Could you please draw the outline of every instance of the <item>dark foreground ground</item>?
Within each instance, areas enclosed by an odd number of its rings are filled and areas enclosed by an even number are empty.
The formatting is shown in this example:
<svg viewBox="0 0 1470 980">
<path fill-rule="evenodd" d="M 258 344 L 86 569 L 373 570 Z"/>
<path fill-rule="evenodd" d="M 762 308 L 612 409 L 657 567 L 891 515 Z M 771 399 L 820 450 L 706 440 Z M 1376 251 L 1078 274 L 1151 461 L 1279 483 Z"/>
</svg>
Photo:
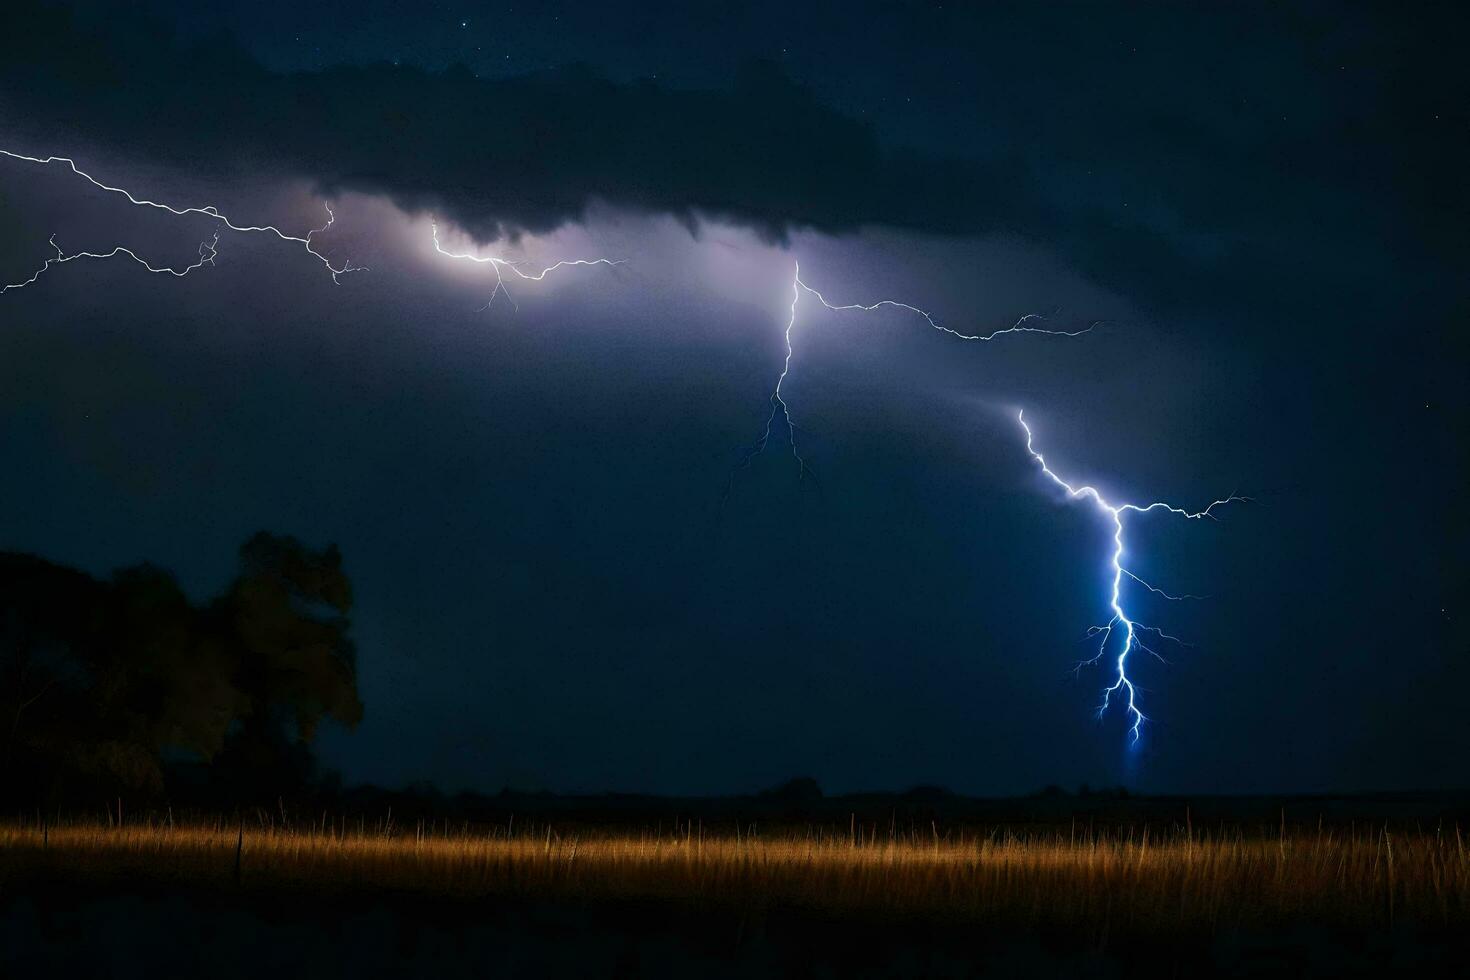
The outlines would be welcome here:
<svg viewBox="0 0 1470 980">
<path fill-rule="evenodd" d="M 1399 842 L 1389 865 L 1390 840 L 1342 847 L 1316 840 L 1083 844 L 1058 843 L 844 843 L 666 840 L 420 840 L 418 835 L 343 837 L 312 832 L 147 829 L 122 831 L 106 827 L 53 830 L 42 846 L 34 829 L 5 831 L 0 845 L 0 977 L 186 978 L 271 977 L 1116 977 L 1459 977 L 1470 962 L 1463 852 L 1436 836 Z M 1300 883 L 1320 871 L 1343 887 Z"/>
<path fill-rule="evenodd" d="M 914 921 L 877 921 L 780 910 L 745 914 L 691 910 L 672 903 L 480 900 L 468 903 L 403 896 L 334 896 L 223 893 L 213 890 L 125 888 L 84 895 L 71 887 L 7 895 L 0 907 L 0 974 L 16 977 L 477 977 L 1020 977 L 1261 976 L 1302 977 L 1465 976 L 1465 938 L 1427 933 L 1408 923 L 1383 933 L 1342 933 L 1302 928 L 1151 940 L 997 931 L 980 926 Z"/>
<path fill-rule="evenodd" d="M 0 827 L 0 978 L 551 977 L 1458 977 L 1470 975 L 1470 857 L 1461 828 L 1469 808 L 1463 796 L 1181 800 L 1050 793 L 1018 801 L 967 800 L 928 790 L 900 796 L 825 798 L 798 785 L 761 797 L 711 801 L 523 796 L 447 800 L 402 794 L 350 800 L 351 809 L 257 808 L 182 816 L 171 808 L 136 814 L 115 800 L 112 812 L 65 821 L 34 813 Z"/>
</svg>

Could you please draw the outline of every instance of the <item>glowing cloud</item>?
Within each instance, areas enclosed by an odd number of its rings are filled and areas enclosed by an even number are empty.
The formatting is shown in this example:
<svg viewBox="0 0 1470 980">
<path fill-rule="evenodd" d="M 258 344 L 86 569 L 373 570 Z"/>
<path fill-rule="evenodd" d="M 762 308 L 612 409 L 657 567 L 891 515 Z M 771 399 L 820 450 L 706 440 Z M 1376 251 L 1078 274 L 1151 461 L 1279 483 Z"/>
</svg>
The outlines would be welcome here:
<svg viewBox="0 0 1470 980">
<path fill-rule="evenodd" d="M 439 238 L 437 221 L 431 221 L 431 230 L 434 248 L 440 254 L 452 259 L 466 261 L 490 266 L 495 273 L 496 281 L 489 298 L 481 310 L 488 309 L 498 295 L 504 295 L 514 308 L 518 308 L 504 284 L 504 276 L 506 272 L 526 281 L 541 281 L 550 273 L 565 267 L 606 265 L 611 267 L 623 264 L 623 260 L 614 260 L 605 258 L 562 260 L 534 272 L 527 272 L 520 268 L 521 263 L 495 256 L 483 256 L 465 252 L 452 252 L 444 247 Z"/>
</svg>

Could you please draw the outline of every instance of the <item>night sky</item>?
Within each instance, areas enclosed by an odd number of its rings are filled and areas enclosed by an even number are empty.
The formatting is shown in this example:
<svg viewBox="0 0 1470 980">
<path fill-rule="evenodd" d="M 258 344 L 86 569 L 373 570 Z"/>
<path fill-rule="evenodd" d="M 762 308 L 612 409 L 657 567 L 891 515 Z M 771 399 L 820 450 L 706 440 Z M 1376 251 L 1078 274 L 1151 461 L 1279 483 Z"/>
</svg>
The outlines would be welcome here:
<svg viewBox="0 0 1470 980">
<path fill-rule="evenodd" d="M 123 260 L 71 262 L 0 298 L 0 545 L 96 572 L 151 559 L 202 598 L 228 583 L 239 543 L 260 527 L 341 548 L 354 584 L 363 725 L 322 733 L 321 757 L 349 780 L 495 790 L 745 792 L 809 774 L 831 792 L 935 784 L 982 795 L 1116 783 L 1155 793 L 1465 788 L 1470 736 L 1466 615 L 1466 233 L 1470 89 L 1457 65 L 1466 26 L 1448 4 L 1408 17 L 1386 5 L 995 5 L 860 3 L 431 4 L 142 3 L 125 18 L 96 3 L 0 14 L 0 150 L 70 157 L 99 179 L 178 206 L 203 205 L 302 235 L 336 209 L 322 252 L 370 268 L 337 282 L 301 248 L 261 235 L 222 233 L 217 265 L 175 280 Z M 121 242 L 162 263 L 189 263 L 216 223 L 131 207 L 66 170 L 0 158 L 0 284 L 26 280 L 58 246 L 104 252 Z M 1054 470 L 1118 499 L 1200 506 L 1232 492 L 1251 496 L 1208 522 L 1149 516 L 1130 525 L 1132 565 L 1161 588 L 1208 597 L 1176 605 L 1133 589 L 1138 615 L 1191 643 L 1134 660 L 1151 724 L 1131 751 L 1122 714 L 1093 715 L 1107 670 L 1086 667 L 1088 626 L 1105 620 L 1111 526 L 1090 502 L 1067 501 L 1026 456 L 1020 407 Z M 965 332 L 991 332 L 1033 312 L 1080 338 L 1024 334 L 965 344 L 898 310 L 841 313 L 800 305 L 784 393 L 814 478 L 802 479 L 779 425 L 764 454 L 734 468 L 766 423 L 799 258 L 803 279 L 835 304 L 900 299 Z M 605 256 L 624 264 L 562 270 L 491 304 L 492 270 L 435 254 L 430 215 L 452 247 L 551 262 Z"/>
</svg>

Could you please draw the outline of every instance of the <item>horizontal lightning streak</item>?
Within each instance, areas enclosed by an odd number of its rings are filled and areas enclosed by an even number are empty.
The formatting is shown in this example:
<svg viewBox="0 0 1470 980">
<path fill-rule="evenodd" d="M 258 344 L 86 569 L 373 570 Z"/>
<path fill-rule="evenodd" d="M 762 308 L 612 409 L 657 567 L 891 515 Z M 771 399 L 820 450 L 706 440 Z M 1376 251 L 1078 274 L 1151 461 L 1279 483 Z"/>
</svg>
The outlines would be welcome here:
<svg viewBox="0 0 1470 980">
<path fill-rule="evenodd" d="M 57 255 L 48 259 L 28 280 L 0 286 L 0 295 L 10 290 L 23 288 L 34 283 L 46 272 L 55 266 L 81 259 L 107 259 L 125 255 L 144 267 L 149 273 L 170 275 L 181 278 L 207 264 L 213 266 L 216 257 L 219 236 L 217 231 L 210 242 L 200 243 L 198 261 L 181 268 L 166 266 L 156 267 L 125 246 L 117 246 L 108 252 L 98 253 L 83 251 L 66 255 L 56 243 L 54 234 L 49 242 Z"/>
<path fill-rule="evenodd" d="M 1032 431 L 1020 411 L 1017 418 L 1025 434 L 1027 451 L 1048 478 L 1074 498 L 1090 497 L 1109 518 L 1113 526 L 1114 548 L 1111 557 L 1112 579 L 1109 601 L 1112 617 L 1105 625 L 1089 628 L 1088 635 L 1101 637 L 1097 653 L 1077 667 L 1098 663 L 1106 653 L 1115 629 L 1122 629 L 1123 641 L 1115 661 L 1116 677 L 1104 690 L 1103 701 L 1098 710 L 1099 718 L 1108 710 L 1114 697 L 1121 694 L 1126 700 L 1126 714 L 1130 721 L 1131 742 L 1136 746 L 1146 717 L 1138 705 L 1138 690 L 1127 670 L 1129 654 L 1137 647 L 1164 662 L 1164 658 L 1145 644 L 1137 635 L 1141 632 L 1152 632 L 1163 638 L 1182 644 L 1179 639 L 1156 628 L 1134 621 L 1124 609 L 1122 587 L 1125 576 L 1168 599 L 1199 598 L 1192 596 L 1173 596 L 1151 585 L 1126 568 L 1123 563 L 1125 554 L 1123 515 L 1128 512 L 1143 513 L 1160 510 L 1189 519 L 1215 519 L 1213 510 L 1228 503 L 1248 501 L 1252 498 L 1235 495 L 1213 501 L 1200 511 L 1191 511 L 1160 501 L 1142 505 L 1127 503 L 1113 505 L 1103 498 L 1098 490 L 1090 485 L 1074 486 L 1051 470 L 1042 454 L 1034 448 Z"/>
<path fill-rule="evenodd" d="M 314 236 L 328 232 L 336 219 L 330 204 L 323 202 L 328 216 L 324 225 L 312 229 L 303 236 L 290 235 L 274 225 L 245 225 L 237 224 L 213 205 L 181 208 L 139 197 L 124 188 L 107 184 L 77 166 L 73 159 L 59 156 L 36 157 L 0 149 L 0 155 L 18 161 L 45 166 L 55 163 L 65 164 L 72 172 L 100 190 L 125 197 L 132 205 L 161 210 L 177 216 L 199 215 L 220 223 L 230 230 L 241 233 L 260 233 L 274 235 L 282 241 L 300 245 L 326 268 L 335 284 L 343 274 L 367 270 L 347 262 L 335 265 L 324 255 L 314 248 Z M 119 248 L 108 254 L 90 253 L 86 257 L 111 257 L 125 252 L 146 266 L 145 262 L 126 249 Z"/>
<path fill-rule="evenodd" d="M 1076 337 L 1088 333 L 1103 321 L 1095 321 L 1083 329 L 1072 331 L 1059 330 L 1031 325 L 1033 321 L 1043 321 L 1047 318 L 1040 314 L 1026 314 L 1010 327 L 1000 328 L 987 334 L 967 334 L 945 325 L 935 319 L 934 315 L 916 306 L 893 300 L 880 300 L 871 304 L 832 304 L 817 290 L 800 280 L 798 268 L 797 285 L 813 295 L 827 309 L 835 311 L 856 311 L 872 312 L 884 307 L 891 307 L 908 311 L 920 316 L 934 329 L 951 335 L 961 340 L 987 342 L 1004 335 L 1015 333 L 1037 333 L 1067 337 Z"/>
<path fill-rule="evenodd" d="M 611 267 L 624 264 L 624 260 L 614 260 L 605 258 L 561 260 L 536 272 L 525 272 L 520 267 L 521 263 L 495 256 L 483 256 L 465 252 L 453 252 L 446 249 L 439 239 L 437 221 L 431 220 L 431 232 L 434 248 L 440 254 L 452 259 L 468 261 L 491 266 L 496 276 L 496 283 L 488 301 L 480 310 L 488 309 L 498 295 L 504 295 L 517 311 L 518 306 L 504 285 L 504 273 L 508 271 L 524 281 L 541 281 L 550 273 L 565 267 L 606 265 Z"/>
</svg>

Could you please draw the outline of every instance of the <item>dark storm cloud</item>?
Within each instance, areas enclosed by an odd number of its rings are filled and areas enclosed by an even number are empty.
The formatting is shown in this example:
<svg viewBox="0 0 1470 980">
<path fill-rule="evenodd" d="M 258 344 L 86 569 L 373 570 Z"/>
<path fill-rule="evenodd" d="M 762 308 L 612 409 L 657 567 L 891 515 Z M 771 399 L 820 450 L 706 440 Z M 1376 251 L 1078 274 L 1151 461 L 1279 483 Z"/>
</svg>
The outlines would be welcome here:
<svg viewBox="0 0 1470 980">
<path fill-rule="evenodd" d="M 1000 6 L 899 17 L 879 5 L 824 20 L 834 52 L 865 50 L 846 87 L 857 94 L 895 73 L 893 51 L 915 52 L 932 82 L 908 113 L 885 112 L 881 128 L 856 118 L 865 96 L 819 98 L 777 68 L 748 60 L 728 88 L 679 86 L 649 79 L 621 82 L 576 66 L 519 77 L 477 77 L 463 66 L 435 72 L 376 61 L 303 72 L 272 72 L 225 35 L 188 40 L 139 16 L 37 7 L 12 15 L 0 38 L 0 107 L 13 131 L 37 134 L 33 151 L 58 152 L 80 136 L 160 162 L 222 176 L 301 175 L 324 188 L 384 192 L 407 209 L 434 210 L 484 240 L 517 230 L 544 231 L 580 217 L 592 200 L 694 220 L 705 215 L 750 226 L 773 239 L 802 226 L 834 234 L 874 225 L 948 234 L 1013 233 L 1047 243 L 1095 280 L 1133 293 L 1148 310 L 1176 310 L 1183 306 L 1300 312 L 1318 309 L 1322 290 L 1353 292 L 1363 281 L 1351 268 L 1392 258 L 1394 277 L 1424 281 L 1452 274 L 1453 213 L 1464 198 L 1436 146 L 1447 137 L 1430 120 L 1454 100 L 1443 65 L 1406 54 L 1433 25 L 1318 7 L 1113 11 L 1081 7 L 1060 18 L 1032 5 Z M 699 19 L 670 10 L 650 20 L 690 34 L 682 42 L 712 49 L 722 43 L 691 26 Z M 913 31 L 870 51 L 869 31 Z M 921 149 L 904 149 L 883 135 L 895 129 Z M 591 52 L 593 38 L 581 37 L 570 49 Z"/>
<path fill-rule="evenodd" d="M 589 69 L 573 68 L 520 79 L 478 79 L 462 66 L 438 73 L 381 63 L 291 74 L 270 73 L 227 39 L 185 46 L 166 32 L 127 20 L 87 29 L 59 10 L 38 9 L 13 19 L 0 44 L 3 102 L 13 112 L 137 151 L 156 161 L 202 167 L 217 173 L 271 167 L 317 180 L 324 187 L 386 192 L 405 207 L 437 210 L 484 239 L 506 230 L 545 231 L 579 217 L 592 199 L 654 212 L 724 217 L 776 237 L 793 224 L 838 232 L 876 223 L 944 231 L 974 231 L 1006 214 L 1024 179 L 1015 163 L 993 162 L 983 167 L 882 149 L 872 128 L 823 106 L 774 68 L 752 62 L 729 91 L 681 91 L 649 82 L 615 84 Z"/>
</svg>

